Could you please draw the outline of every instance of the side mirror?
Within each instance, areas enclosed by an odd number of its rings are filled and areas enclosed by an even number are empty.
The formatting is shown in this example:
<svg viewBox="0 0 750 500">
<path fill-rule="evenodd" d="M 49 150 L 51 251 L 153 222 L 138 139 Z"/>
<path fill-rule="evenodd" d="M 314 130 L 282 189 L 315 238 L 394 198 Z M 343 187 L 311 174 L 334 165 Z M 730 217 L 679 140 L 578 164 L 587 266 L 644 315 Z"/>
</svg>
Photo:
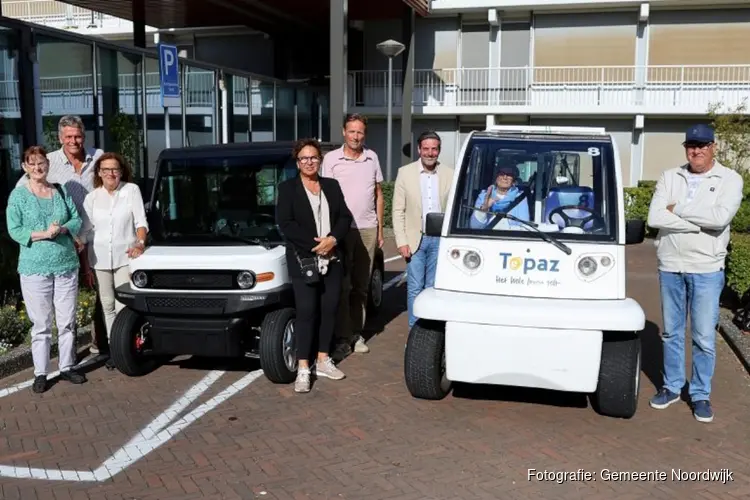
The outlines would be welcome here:
<svg viewBox="0 0 750 500">
<path fill-rule="evenodd" d="M 440 237 L 441 235 L 444 218 L 444 213 L 429 213 L 426 218 L 425 227 L 425 235 L 430 236 Z"/>
<path fill-rule="evenodd" d="M 635 219 L 633 220 L 627 220 L 625 228 L 626 235 L 625 236 L 625 245 L 640 244 L 645 240 L 646 222 L 642 220 Z"/>
</svg>

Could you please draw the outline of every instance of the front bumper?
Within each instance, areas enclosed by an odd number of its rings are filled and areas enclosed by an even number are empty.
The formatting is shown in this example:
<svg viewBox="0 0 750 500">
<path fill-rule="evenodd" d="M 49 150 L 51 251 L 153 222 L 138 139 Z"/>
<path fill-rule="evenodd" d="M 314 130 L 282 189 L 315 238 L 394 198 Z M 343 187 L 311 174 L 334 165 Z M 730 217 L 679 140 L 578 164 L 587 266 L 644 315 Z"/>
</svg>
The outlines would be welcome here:
<svg viewBox="0 0 750 500">
<path fill-rule="evenodd" d="M 215 317 L 235 317 L 253 313 L 266 308 L 278 306 L 293 306 L 293 292 L 290 284 L 263 292 L 232 293 L 224 292 L 196 292 L 188 293 L 176 291 L 164 292 L 157 292 L 146 289 L 135 289 L 129 282 L 115 289 L 115 295 L 117 300 L 129 308 L 143 315 L 152 316 L 165 316 L 188 317 L 202 316 Z"/>
<path fill-rule="evenodd" d="M 156 292 L 147 290 L 135 289 L 128 283 L 117 288 L 115 292 L 117 300 L 144 317 L 148 324 L 148 334 L 151 354 L 176 356 L 181 355 L 196 355 L 208 357 L 234 357 L 257 353 L 257 329 L 267 310 L 282 307 L 293 307 L 293 293 L 290 285 L 264 292 L 246 293 L 204 293 Z"/>
</svg>

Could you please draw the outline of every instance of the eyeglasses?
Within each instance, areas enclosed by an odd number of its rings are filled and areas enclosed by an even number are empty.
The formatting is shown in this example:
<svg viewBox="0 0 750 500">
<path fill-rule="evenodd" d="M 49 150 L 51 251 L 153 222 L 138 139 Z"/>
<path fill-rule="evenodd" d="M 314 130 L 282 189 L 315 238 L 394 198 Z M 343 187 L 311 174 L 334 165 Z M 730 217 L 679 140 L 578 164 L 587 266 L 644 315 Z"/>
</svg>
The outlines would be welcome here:
<svg viewBox="0 0 750 500">
<path fill-rule="evenodd" d="M 320 162 L 320 158 L 316 156 L 314 157 L 299 157 L 297 158 L 298 162 L 303 163 L 318 163 Z"/>
<path fill-rule="evenodd" d="M 103 173 L 108 174 L 117 175 L 121 174 L 121 169 L 101 169 L 100 171 Z"/>
</svg>

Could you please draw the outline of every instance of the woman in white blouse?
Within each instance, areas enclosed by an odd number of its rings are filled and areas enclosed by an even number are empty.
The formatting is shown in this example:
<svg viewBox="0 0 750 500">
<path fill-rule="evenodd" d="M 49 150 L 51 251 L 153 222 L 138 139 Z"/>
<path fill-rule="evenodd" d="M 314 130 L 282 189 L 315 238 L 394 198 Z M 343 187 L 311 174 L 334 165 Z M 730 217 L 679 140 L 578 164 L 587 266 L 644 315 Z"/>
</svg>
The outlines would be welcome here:
<svg viewBox="0 0 750 500">
<path fill-rule="evenodd" d="M 107 335 L 109 339 L 116 314 L 122 309 L 123 305 L 115 300 L 114 289 L 129 281 L 129 259 L 134 259 L 143 254 L 148 228 L 143 200 L 139 186 L 131 182 L 132 176 L 130 168 L 122 157 L 116 153 L 105 153 L 96 162 L 94 168 L 94 190 L 87 195 L 84 201 L 85 218 L 80 237 L 83 242 L 87 244 L 88 256 L 91 268 L 95 271 L 98 291 L 105 320 Z"/>
</svg>

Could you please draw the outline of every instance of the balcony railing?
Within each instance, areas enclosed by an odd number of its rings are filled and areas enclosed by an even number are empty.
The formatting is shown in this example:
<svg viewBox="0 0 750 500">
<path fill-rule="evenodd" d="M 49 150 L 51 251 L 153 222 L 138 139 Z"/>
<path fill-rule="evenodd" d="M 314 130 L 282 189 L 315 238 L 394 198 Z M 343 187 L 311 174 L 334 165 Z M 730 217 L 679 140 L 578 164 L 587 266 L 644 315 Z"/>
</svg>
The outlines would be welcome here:
<svg viewBox="0 0 750 500">
<path fill-rule="evenodd" d="M 485 107 L 520 112 L 587 113 L 658 113 L 679 114 L 706 113 L 710 104 L 720 102 L 727 106 L 736 106 L 750 96 L 750 65 L 716 65 L 712 66 L 641 66 L 563 67 L 462 68 L 424 70 L 415 70 L 412 104 L 425 112 L 438 113 L 444 107 L 446 113 L 460 112 L 460 108 Z M 387 106 L 387 71 L 356 71 L 349 74 L 349 107 L 380 108 Z M 394 106 L 401 106 L 401 71 L 394 71 Z"/>
<path fill-rule="evenodd" d="M 252 80 L 248 87 L 248 79 L 241 77 L 233 77 L 233 101 L 235 109 L 240 108 L 245 114 L 250 101 L 253 115 L 271 114 L 275 107 L 277 113 L 292 113 L 297 98 L 298 113 L 307 115 L 313 104 L 309 94 L 302 92 L 297 94 L 293 87 L 275 86 L 271 83 Z M 40 78 L 40 89 L 43 113 L 61 114 L 72 113 L 86 114 L 93 112 L 93 75 L 73 75 L 71 76 Z M 214 73 L 210 71 L 188 71 L 184 91 L 186 103 L 186 111 L 194 113 L 209 113 L 216 101 Z M 127 112 L 132 112 L 141 105 L 140 97 L 141 93 L 140 75 L 120 74 L 117 81 L 120 107 Z M 0 113 L 20 113 L 18 81 L 14 80 L 0 81 Z M 159 78 L 158 72 L 146 73 L 146 99 L 149 112 L 158 112 L 161 108 Z M 102 91 L 100 87 L 98 94 L 101 103 Z"/>
<path fill-rule="evenodd" d="M 118 31 L 128 29 L 132 30 L 132 22 L 127 20 L 92 11 L 88 9 L 52 0 L 2 0 L 3 16 L 59 29 L 113 29 Z"/>
</svg>

